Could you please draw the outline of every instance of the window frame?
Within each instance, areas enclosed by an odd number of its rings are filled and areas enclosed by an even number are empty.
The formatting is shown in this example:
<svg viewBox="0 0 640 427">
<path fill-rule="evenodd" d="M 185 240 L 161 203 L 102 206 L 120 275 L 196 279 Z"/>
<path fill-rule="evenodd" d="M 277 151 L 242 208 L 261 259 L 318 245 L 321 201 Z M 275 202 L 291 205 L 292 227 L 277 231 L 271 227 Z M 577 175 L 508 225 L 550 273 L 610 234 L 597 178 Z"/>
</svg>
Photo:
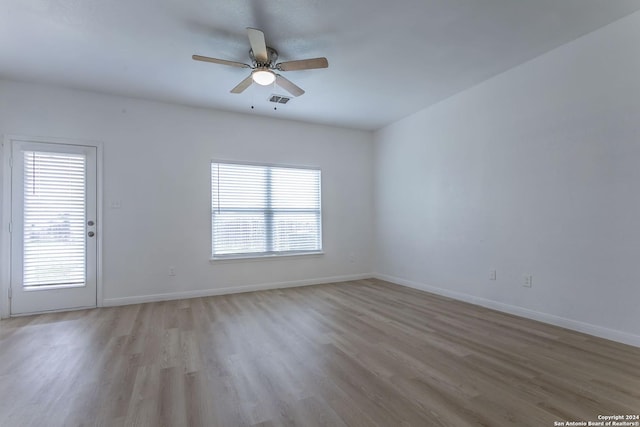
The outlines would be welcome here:
<svg viewBox="0 0 640 427">
<path fill-rule="evenodd" d="M 300 165 L 282 164 L 258 162 L 218 159 L 211 159 L 209 163 L 209 199 L 210 215 L 209 219 L 210 233 L 209 232 L 210 240 L 209 248 L 210 256 L 210 262 L 256 261 L 285 258 L 298 257 L 303 257 L 324 255 L 324 242 L 323 225 L 324 217 L 322 205 L 322 169 L 318 166 Z M 279 168 L 305 170 L 314 170 L 319 172 L 319 190 L 318 194 L 319 198 L 319 230 L 318 235 L 320 243 L 320 249 L 304 251 L 268 252 L 244 253 L 227 254 L 217 255 L 213 254 L 213 190 L 212 168 L 213 164 L 225 164 L 247 166 Z"/>
</svg>

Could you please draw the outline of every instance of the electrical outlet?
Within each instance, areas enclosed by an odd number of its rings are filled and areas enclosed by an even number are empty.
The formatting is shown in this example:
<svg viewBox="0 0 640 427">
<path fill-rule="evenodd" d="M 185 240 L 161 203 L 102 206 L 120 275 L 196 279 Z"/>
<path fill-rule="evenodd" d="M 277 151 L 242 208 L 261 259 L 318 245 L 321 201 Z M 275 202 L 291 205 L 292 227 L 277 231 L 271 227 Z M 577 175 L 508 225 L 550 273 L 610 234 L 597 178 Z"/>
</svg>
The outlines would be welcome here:
<svg viewBox="0 0 640 427">
<path fill-rule="evenodd" d="M 175 267 L 169 267 L 169 270 L 168 275 L 171 276 L 176 276 Z"/>
<path fill-rule="evenodd" d="M 491 270 L 490 272 L 489 279 L 493 281 L 497 280 L 497 271 L 495 270 Z"/>
<path fill-rule="evenodd" d="M 355 255 L 354 253 L 350 253 L 349 256 L 349 261 L 350 263 L 354 263 L 355 261 Z"/>
<path fill-rule="evenodd" d="M 533 276 L 529 274 L 525 274 L 524 277 L 523 283 L 523 287 L 527 287 L 530 288 L 532 287 L 533 277 Z"/>
</svg>

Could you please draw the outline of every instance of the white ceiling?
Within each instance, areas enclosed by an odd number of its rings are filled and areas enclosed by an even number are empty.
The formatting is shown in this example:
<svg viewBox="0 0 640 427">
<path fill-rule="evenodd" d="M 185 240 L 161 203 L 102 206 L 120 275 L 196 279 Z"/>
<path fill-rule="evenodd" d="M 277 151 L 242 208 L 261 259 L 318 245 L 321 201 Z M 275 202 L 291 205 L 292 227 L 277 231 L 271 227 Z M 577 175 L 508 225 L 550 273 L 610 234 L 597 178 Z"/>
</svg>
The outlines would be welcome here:
<svg viewBox="0 0 640 427">
<path fill-rule="evenodd" d="M 23 81 L 51 83 L 78 88 L 192 105 L 364 129 L 376 129 L 452 95 L 567 42 L 640 9 L 640 0 L 231 0 L 2 0 L 0 7 L 0 77 Z M 238 96 L 228 91 L 249 74 L 249 70 L 193 61 L 192 53 L 249 63 L 246 26 L 264 29 L 268 45 L 280 52 L 279 61 L 327 56 L 329 69 L 287 72 L 285 76 L 308 92 L 274 111 L 267 98 L 270 93 L 287 94 L 283 89 L 254 85 Z"/>
</svg>

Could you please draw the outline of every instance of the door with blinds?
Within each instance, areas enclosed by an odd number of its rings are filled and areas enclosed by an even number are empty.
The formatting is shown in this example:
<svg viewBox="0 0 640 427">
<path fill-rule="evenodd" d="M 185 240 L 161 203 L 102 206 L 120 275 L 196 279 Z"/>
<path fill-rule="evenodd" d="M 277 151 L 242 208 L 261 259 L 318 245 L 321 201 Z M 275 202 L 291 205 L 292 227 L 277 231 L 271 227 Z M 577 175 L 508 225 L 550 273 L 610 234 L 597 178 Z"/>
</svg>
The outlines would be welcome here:
<svg viewBox="0 0 640 427">
<path fill-rule="evenodd" d="M 96 306 L 97 264 L 96 224 L 97 164 L 97 147 L 22 141 L 13 141 L 11 159 L 11 201 L 11 278 L 10 301 L 11 315 Z"/>
</svg>

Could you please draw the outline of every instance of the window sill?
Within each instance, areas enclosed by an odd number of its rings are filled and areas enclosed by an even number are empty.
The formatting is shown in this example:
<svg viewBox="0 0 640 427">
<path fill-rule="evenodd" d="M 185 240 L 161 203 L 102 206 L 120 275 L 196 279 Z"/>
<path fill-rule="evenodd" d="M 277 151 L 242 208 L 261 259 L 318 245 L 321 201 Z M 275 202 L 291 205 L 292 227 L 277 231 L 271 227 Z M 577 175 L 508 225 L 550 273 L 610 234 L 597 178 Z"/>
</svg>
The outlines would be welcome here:
<svg viewBox="0 0 640 427">
<path fill-rule="evenodd" d="M 279 254 L 257 255 L 252 255 L 232 256 L 216 258 L 210 258 L 210 263 L 223 263 L 250 262 L 288 259 L 302 257 L 318 257 L 324 255 L 324 251 L 318 251 L 316 252 L 297 253 L 289 254 Z"/>
</svg>

